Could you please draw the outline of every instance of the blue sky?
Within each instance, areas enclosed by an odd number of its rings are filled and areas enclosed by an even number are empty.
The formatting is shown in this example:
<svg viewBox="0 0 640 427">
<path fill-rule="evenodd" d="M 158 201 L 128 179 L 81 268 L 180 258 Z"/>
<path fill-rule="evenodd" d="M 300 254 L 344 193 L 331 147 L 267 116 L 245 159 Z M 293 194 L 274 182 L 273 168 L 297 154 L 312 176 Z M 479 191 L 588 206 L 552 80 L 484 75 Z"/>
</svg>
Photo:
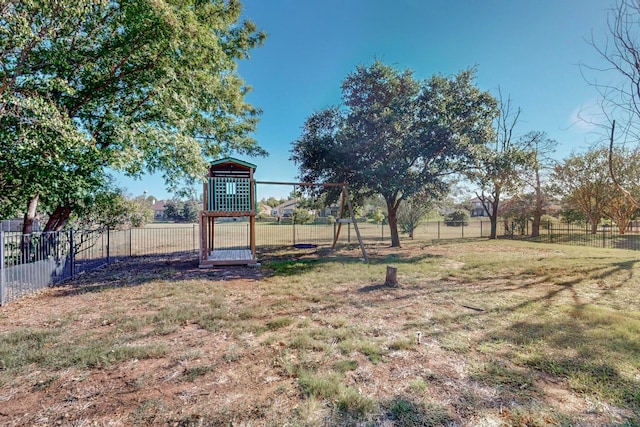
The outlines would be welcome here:
<svg viewBox="0 0 640 427">
<path fill-rule="evenodd" d="M 291 144 L 300 134 L 305 118 L 317 110 L 340 103 L 340 84 L 357 65 L 369 64 L 376 58 L 402 69 L 409 68 L 419 80 L 435 74 L 451 75 L 469 67 L 477 67 L 477 86 L 498 95 L 498 88 L 523 110 L 516 132 L 521 135 L 533 130 L 546 132 L 560 143 L 555 157 L 560 159 L 575 151 L 587 150 L 598 138 L 591 127 L 577 119 L 578 111 L 585 115 L 597 99 L 597 91 L 583 79 L 580 65 L 601 66 L 602 60 L 589 43 L 592 37 L 602 43 L 606 39 L 607 13 L 613 2 L 603 0 L 243 0 L 245 17 L 252 20 L 269 35 L 263 47 L 253 51 L 249 60 L 240 62 L 239 73 L 253 89 L 247 100 L 264 111 L 255 136 L 261 146 L 271 154 L 266 158 L 244 159 L 257 164 L 256 179 L 272 181 L 295 181 L 298 170 L 289 160 Z M 160 177 L 148 177 L 141 181 L 120 180 L 131 195 L 138 195 L 145 191 L 159 198 L 169 197 Z M 292 188 L 260 186 L 258 197 L 286 196 Z M 589 77 L 602 79 L 597 73 L 587 70 Z"/>
</svg>

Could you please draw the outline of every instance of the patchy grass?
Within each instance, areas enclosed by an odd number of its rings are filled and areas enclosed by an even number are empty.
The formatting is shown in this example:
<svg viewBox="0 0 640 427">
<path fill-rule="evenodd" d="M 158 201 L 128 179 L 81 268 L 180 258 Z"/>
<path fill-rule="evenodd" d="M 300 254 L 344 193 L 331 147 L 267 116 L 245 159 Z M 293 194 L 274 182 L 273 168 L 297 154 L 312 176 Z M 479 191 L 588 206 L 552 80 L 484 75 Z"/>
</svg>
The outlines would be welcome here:
<svg viewBox="0 0 640 427">
<path fill-rule="evenodd" d="M 0 398 L 3 403 L 0 423 L 79 425 L 401 425 L 413 426 L 470 425 L 638 425 L 640 421 L 640 272 L 636 253 L 507 241 L 464 240 L 444 243 L 411 242 L 402 249 L 369 246 L 371 263 L 360 262 L 357 248 L 335 253 L 279 253 L 277 258 L 264 259 L 262 268 L 197 269 L 196 260 L 132 260 L 86 275 L 74 283 L 23 299 L 2 308 L 0 315 Z M 386 264 L 398 266 L 399 288 L 384 287 Z"/>
</svg>

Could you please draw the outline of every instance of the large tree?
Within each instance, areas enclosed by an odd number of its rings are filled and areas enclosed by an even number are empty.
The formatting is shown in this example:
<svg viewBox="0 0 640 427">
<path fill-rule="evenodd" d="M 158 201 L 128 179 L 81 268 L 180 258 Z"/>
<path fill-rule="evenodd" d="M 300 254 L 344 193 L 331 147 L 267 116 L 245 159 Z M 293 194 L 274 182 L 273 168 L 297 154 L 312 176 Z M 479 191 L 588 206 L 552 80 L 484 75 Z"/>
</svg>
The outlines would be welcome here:
<svg viewBox="0 0 640 427">
<path fill-rule="evenodd" d="M 264 36 L 251 21 L 240 21 L 242 6 L 237 0 L 182 1 L 170 0 L 71 0 L 66 2 L 9 1 L 0 3 L 0 155 L 0 190 L 7 190 L 10 212 L 29 207 L 28 213 L 33 213 L 39 201 L 51 215 L 47 230 L 63 227 L 80 198 L 104 185 L 103 176 L 107 167 L 138 177 L 145 172 L 162 172 L 169 187 L 203 176 L 207 160 L 233 151 L 251 154 L 264 154 L 250 136 L 260 112 L 243 101 L 248 88 L 236 72 L 236 62 L 262 43 Z"/>
<path fill-rule="evenodd" d="M 609 159 L 612 168 L 616 173 L 616 182 L 611 187 L 612 196 L 604 211 L 604 215 L 616 223 L 619 230 L 620 234 L 624 234 L 632 219 L 637 213 L 640 208 L 637 201 L 640 200 L 640 184 L 638 180 L 640 177 L 640 148 L 636 147 L 635 149 L 618 149 L 609 153 Z"/>
<path fill-rule="evenodd" d="M 571 208 L 584 213 L 591 226 L 591 233 L 596 234 L 598 224 L 614 194 L 612 190 L 613 184 L 607 168 L 608 154 L 607 148 L 589 151 L 583 154 L 573 154 L 562 162 L 554 167 L 552 178 L 556 192 L 563 197 L 563 201 Z"/>
<path fill-rule="evenodd" d="M 491 123 L 495 116 L 496 102 L 491 95 L 478 89 L 474 83 L 474 70 L 466 70 L 453 77 L 434 76 L 425 81 L 417 81 L 410 70 L 402 70 L 375 60 L 370 66 L 358 66 L 342 83 L 342 106 L 329 108 L 313 113 L 305 122 L 302 134 L 293 144 L 292 158 L 299 167 L 301 179 L 305 181 L 321 181 L 348 182 L 357 199 L 376 194 L 382 195 L 386 203 L 393 247 L 400 246 L 397 219 L 398 208 L 403 201 L 413 196 L 426 193 L 439 194 L 447 187 L 446 177 L 452 173 L 461 170 L 473 146 L 485 143 L 492 135 Z"/>
<path fill-rule="evenodd" d="M 528 149 L 529 155 L 528 162 L 523 179 L 527 184 L 533 190 L 532 223 L 531 237 L 538 237 L 540 233 L 541 220 L 544 213 L 545 207 L 549 204 L 550 198 L 548 187 L 549 183 L 548 178 L 555 164 L 555 160 L 551 156 L 557 145 L 556 141 L 548 137 L 545 132 L 538 131 L 528 132 L 520 141 L 520 144 Z"/>
<path fill-rule="evenodd" d="M 515 194 L 522 184 L 523 171 L 531 155 L 514 135 L 514 129 L 518 121 L 521 112 L 519 108 L 513 109 L 510 98 L 504 100 L 501 94 L 499 100 L 499 114 L 495 122 L 495 140 L 488 144 L 476 147 L 475 165 L 465 173 L 469 179 L 478 186 L 477 196 L 490 219 L 490 238 L 494 240 L 497 236 L 497 223 L 501 198 L 506 193 Z"/>
<path fill-rule="evenodd" d="M 588 80 L 599 93 L 603 120 L 592 124 L 603 126 L 606 130 L 606 135 L 609 140 L 609 172 L 617 188 L 636 206 L 640 208 L 640 199 L 635 198 L 632 186 L 624 185 L 623 182 L 637 182 L 637 176 L 625 176 L 620 169 L 616 169 L 613 163 L 616 149 L 637 149 L 640 138 L 640 2 L 633 0 L 617 0 L 607 15 L 608 25 L 608 34 L 605 40 L 592 39 L 591 44 L 604 60 L 604 67 L 593 64 L 586 66 L 584 74 Z"/>
</svg>

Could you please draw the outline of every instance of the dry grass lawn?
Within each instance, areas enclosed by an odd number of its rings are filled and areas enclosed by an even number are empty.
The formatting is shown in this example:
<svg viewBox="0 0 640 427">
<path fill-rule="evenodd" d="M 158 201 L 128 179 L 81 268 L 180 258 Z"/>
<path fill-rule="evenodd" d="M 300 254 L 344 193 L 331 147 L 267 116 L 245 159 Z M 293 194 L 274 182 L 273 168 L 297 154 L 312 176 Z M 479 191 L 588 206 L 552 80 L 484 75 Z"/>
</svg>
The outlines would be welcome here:
<svg viewBox="0 0 640 427">
<path fill-rule="evenodd" d="M 371 263 L 360 262 L 358 249 L 334 253 L 306 251 L 264 254 L 262 268 L 235 267 L 199 270 L 195 258 L 136 258 L 92 272 L 67 285 L 50 289 L 0 308 L 0 425 L 125 426 L 167 425 L 182 426 L 252 425 L 293 426 L 347 425 L 420 426 L 628 426 L 640 424 L 640 270 L 637 253 L 507 241 L 475 240 L 436 244 L 408 243 L 402 249 L 370 246 Z M 385 266 L 391 264 L 398 266 L 399 288 L 384 287 Z"/>
</svg>

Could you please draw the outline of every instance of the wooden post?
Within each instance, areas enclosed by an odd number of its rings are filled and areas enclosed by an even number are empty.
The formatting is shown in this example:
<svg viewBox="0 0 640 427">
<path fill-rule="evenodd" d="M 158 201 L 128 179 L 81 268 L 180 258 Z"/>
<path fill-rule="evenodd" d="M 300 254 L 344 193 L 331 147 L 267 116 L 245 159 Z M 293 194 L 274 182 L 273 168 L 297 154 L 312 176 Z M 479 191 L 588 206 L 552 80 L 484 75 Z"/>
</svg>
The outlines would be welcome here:
<svg viewBox="0 0 640 427">
<path fill-rule="evenodd" d="M 341 228 L 341 221 L 337 221 L 337 231 L 336 231 L 334 226 L 334 240 L 331 249 L 334 250 L 336 246 L 340 234 Z M 346 204 L 346 195 L 344 191 L 342 191 L 341 206 L 339 215 L 338 219 L 342 219 L 344 217 L 344 213 Z"/>
<path fill-rule="evenodd" d="M 255 182 L 253 178 L 253 170 L 250 170 L 250 190 L 249 188 L 250 196 L 250 208 L 251 214 L 249 218 L 250 223 L 249 232 L 249 246 L 253 259 L 257 259 L 256 252 L 256 217 L 258 213 L 257 211 L 258 209 L 256 201 L 256 193 Z"/>
<path fill-rule="evenodd" d="M 386 274 L 385 285 L 387 286 L 398 287 L 397 274 L 397 267 L 392 265 L 388 265 L 386 268 Z"/>
<path fill-rule="evenodd" d="M 351 203 L 346 185 L 342 187 L 343 194 L 347 204 L 357 237 L 359 242 L 363 257 L 364 261 L 368 262 L 368 258 L 366 250 L 357 224 L 357 220 L 355 216 L 353 208 Z"/>
<path fill-rule="evenodd" d="M 208 218 L 205 217 L 204 211 L 201 211 L 199 216 L 200 228 L 200 263 L 207 260 L 208 256 L 207 255 L 207 238 Z"/>
<path fill-rule="evenodd" d="M 208 183 L 209 181 L 207 177 L 206 180 L 203 184 L 203 205 L 202 210 L 204 211 L 208 210 Z"/>
</svg>

